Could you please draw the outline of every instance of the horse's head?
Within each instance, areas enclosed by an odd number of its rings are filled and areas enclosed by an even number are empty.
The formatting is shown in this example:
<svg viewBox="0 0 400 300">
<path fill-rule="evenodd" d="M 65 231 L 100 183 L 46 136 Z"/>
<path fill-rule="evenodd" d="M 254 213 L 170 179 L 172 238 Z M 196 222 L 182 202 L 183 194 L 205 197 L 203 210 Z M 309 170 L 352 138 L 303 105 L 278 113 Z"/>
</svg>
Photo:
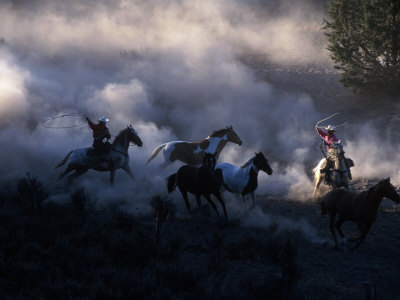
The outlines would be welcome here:
<svg viewBox="0 0 400 300">
<path fill-rule="evenodd" d="M 215 152 L 214 154 L 206 152 L 204 155 L 203 160 L 203 166 L 206 166 L 209 171 L 212 172 L 214 171 L 216 164 L 216 156 Z"/>
<path fill-rule="evenodd" d="M 400 197 L 395 188 L 391 183 L 390 181 L 390 177 L 388 178 L 383 180 L 377 185 L 379 185 L 379 189 L 381 189 L 382 193 L 383 196 L 388 198 L 392 200 L 397 203 L 400 203 Z"/>
<path fill-rule="evenodd" d="M 265 172 L 269 175 L 270 175 L 274 172 L 273 171 L 269 164 L 267 159 L 263 154 L 261 151 L 259 153 L 255 153 L 255 156 L 253 160 L 254 165 L 260 170 L 264 171 Z"/>
<path fill-rule="evenodd" d="M 329 154 L 329 155 L 333 157 L 333 158 L 344 159 L 344 156 L 345 152 L 343 148 L 343 146 L 340 142 L 336 142 L 330 147 Z"/>
<path fill-rule="evenodd" d="M 130 126 L 127 126 L 129 137 L 129 141 L 134 143 L 135 144 L 140 147 L 142 147 L 143 143 L 139 136 L 138 135 L 136 131 L 132 126 L 133 125 L 128 125 Z"/>
<path fill-rule="evenodd" d="M 236 143 L 238 145 L 242 145 L 242 141 L 235 131 L 233 129 L 231 125 L 226 127 L 226 136 L 228 141 L 231 142 Z"/>
</svg>

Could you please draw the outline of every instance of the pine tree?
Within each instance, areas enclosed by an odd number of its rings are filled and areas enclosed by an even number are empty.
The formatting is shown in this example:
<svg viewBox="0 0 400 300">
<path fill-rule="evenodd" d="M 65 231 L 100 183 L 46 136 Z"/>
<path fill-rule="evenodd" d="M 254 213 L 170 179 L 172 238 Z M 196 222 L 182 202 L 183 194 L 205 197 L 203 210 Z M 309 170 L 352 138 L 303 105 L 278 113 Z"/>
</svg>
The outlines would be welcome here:
<svg viewBox="0 0 400 300">
<path fill-rule="evenodd" d="M 328 20 L 324 21 L 324 30 L 329 42 L 328 48 L 335 63 L 335 68 L 341 71 L 341 82 L 347 87 L 353 88 L 356 92 L 367 91 L 381 91 L 392 94 L 400 92 L 400 0 L 330 0 L 328 8 Z"/>
</svg>

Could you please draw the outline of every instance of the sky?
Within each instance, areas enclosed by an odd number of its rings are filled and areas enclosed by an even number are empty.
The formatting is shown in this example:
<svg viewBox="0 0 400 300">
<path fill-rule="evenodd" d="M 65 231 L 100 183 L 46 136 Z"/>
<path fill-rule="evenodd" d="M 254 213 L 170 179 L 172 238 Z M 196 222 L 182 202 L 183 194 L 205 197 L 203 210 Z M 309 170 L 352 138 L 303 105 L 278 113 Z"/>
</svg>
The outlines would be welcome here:
<svg viewBox="0 0 400 300">
<path fill-rule="evenodd" d="M 241 165 L 260 150 L 269 160 L 274 172 L 272 176 L 260 173 L 260 193 L 280 196 L 296 200 L 310 200 L 313 187 L 311 168 L 322 158 L 316 143 L 315 123 L 326 116 L 317 110 L 315 100 L 310 95 L 276 86 L 267 80 L 260 80 L 251 67 L 243 63 L 242 57 L 257 56 L 277 65 L 311 64 L 330 68 L 331 64 L 321 26 L 325 11 L 319 1 L 217 0 L 196 0 L 148 1 L 118 0 L 84 1 L 16 0 L 0 2 L 0 142 L 2 146 L 0 179 L 19 178 L 28 171 L 57 187 L 64 183 L 54 183 L 60 171 L 53 168 L 72 149 L 91 146 L 91 133 L 86 125 L 65 129 L 52 129 L 42 126 L 43 121 L 62 114 L 77 113 L 82 115 L 51 120 L 47 125 L 66 126 L 81 124 L 85 115 L 94 120 L 101 116 L 108 116 L 110 132 L 114 135 L 131 123 L 144 143 L 142 148 L 131 147 L 129 151 L 131 168 L 136 177 L 133 181 L 122 171 L 117 171 L 116 180 L 119 194 L 112 188 L 104 187 L 97 192 L 97 198 L 147 197 L 152 194 L 165 192 L 165 177 L 177 170 L 179 163 L 160 171 L 161 155 L 146 166 L 145 162 L 155 147 L 172 140 L 199 141 L 215 130 L 231 125 L 244 142 L 242 146 L 227 144 L 218 161 Z M 353 175 L 357 179 L 393 176 L 395 183 L 400 184 L 400 175 L 394 166 L 383 159 L 389 154 L 397 160 L 396 145 L 368 122 L 353 125 L 353 131 L 361 134 L 346 135 L 345 152 L 363 167 L 354 168 Z M 89 187 L 106 186 L 108 175 L 91 171 L 80 178 L 79 183 Z"/>
</svg>

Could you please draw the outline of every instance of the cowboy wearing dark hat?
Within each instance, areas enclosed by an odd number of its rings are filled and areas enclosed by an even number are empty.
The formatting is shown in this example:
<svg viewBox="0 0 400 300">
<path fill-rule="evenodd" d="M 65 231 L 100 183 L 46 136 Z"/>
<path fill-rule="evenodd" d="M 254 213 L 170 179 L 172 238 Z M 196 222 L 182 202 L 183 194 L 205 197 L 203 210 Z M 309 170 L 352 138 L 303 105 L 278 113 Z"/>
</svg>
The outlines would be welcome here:
<svg viewBox="0 0 400 300">
<path fill-rule="evenodd" d="M 108 152 L 110 148 L 110 144 L 107 140 L 111 139 L 111 135 L 108 128 L 107 129 L 106 125 L 109 121 L 109 119 L 105 117 L 100 117 L 97 124 L 93 123 L 88 117 L 86 117 L 86 121 L 87 121 L 90 128 L 92 128 L 94 141 L 93 142 L 93 146 L 96 150 L 98 154 L 104 154 Z"/>
</svg>

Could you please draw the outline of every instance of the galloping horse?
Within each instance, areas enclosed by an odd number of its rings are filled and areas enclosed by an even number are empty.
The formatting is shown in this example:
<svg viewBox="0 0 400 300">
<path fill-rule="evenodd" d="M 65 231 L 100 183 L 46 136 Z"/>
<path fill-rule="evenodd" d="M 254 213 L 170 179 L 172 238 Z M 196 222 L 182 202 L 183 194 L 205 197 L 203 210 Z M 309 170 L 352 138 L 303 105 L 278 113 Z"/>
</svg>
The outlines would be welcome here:
<svg viewBox="0 0 400 300">
<path fill-rule="evenodd" d="M 169 176 L 167 180 L 168 193 L 173 192 L 177 185 L 184 199 L 188 211 L 191 213 L 190 204 L 189 204 L 187 192 L 195 194 L 198 206 L 200 207 L 201 203 L 201 196 L 204 196 L 219 216 L 217 208 L 211 199 L 210 195 L 213 194 L 221 204 L 226 218 L 227 218 L 227 214 L 224 202 L 222 199 L 220 192 L 220 188 L 222 184 L 222 172 L 219 170 L 215 172 L 216 154 L 205 153 L 202 166 L 198 167 L 191 165 L 184 165 L 176 173 Z"/>
<path fill-rule="evenodd" d="M 120 168 L 127 172 L 132 178 L 133 176 L 129 166 L 129 157 L 128 153 L 129 143 L 132 142 L 138 146 L 141 147 L 143 143 L 137 133 L 131 125 L 119 132 L 111 146 L 110 153 L 102 155 L 94 155 L 96 156 L 87 155 L 90 148 L 81 148 L 70 151 L 66 156 L 56 167 L 57 168 L 65 164 L 69 160 L 67 168 L 64 172 L 60 174 L 59 179 L 60 180 L 70 172 L 75 170 L 74 174 L 69 175 L 69 183 L 73 179 L 85 173 L 90 169 L 93 169 L 101 172 L 110 171 L 110 184 L 113 185 L 114 181 L 115 171 Z"/>
<path fill-rule="evenodd" d="M 198 142 L 172 141 L 158 146 L 153 152 L 145 164 L 147 164 L 154 158 L 155 158 L 162 149 L 165 161 L 160 165 L 164 168 L 177 160 L 184 162 L 185 164 L 198 165 L 202 163 L 204 155 L 204 153 L 216 153 L 216 159 L 218 159 L 220 153 L 228 141 L 241 145 L 242 141 L 232 127 L 233 126 L 229 126 L 224 129 L 216 130 L 208 137 Z"/>
<path fill-rule="evenodd" d="M 334 160 L 334 167 L 332 171 L 331 169 L 330 176 L 326 178 L 328 178 L 327 183 L 333 189 L 341 187 L 349 188 L 348 169 L 345 160 L 343 147 L 341 143 L 337 142 L 332 145 L 328 153 L 328 157 L 321 160 L 317 166 L 313 169 L 315 182 L 314 197 L 315 197 L 320 184 L 322 181 L 324 176 L 321 172 L 322 164 L 327 163 L 327 159 Z"/>
<path fill-rule="evenodd" d="M 224 186 L 227 190 L 233 193 L 241 194 L 244 202 L 246 194 L 250 194 L 253 201 L 252 207 L 255 207 L 256 199 L 255 192 L 258 186 L 258 174 L 260 169 L 269 175 L 271 175 L 273 171 L 269 165 L 268 161 L 265 157 L 262 152 L 258 152 L 260 153 L 255 153 L 255 156 L 250 159 L 240 168 L 228 163 L 224 163 L 216 165 L 216 169 L 221 169 L 223 174 L 223 178 Z"/>
<path fill-rule="evenodd" d="M 337 248 L 338 244 L 335 233 L 335 227 L 343 239 L 344 237 L 341 227 L 344 221 L 352 221 L 357 223 L 360 233 L 360 237 L 350 240 L 353 241 L 358 241 L 352 249 L 355 250 L 365 238 L 372 225 L 376 218 L 378 209 L 383 197 L 387 197 L 397 203 L 400 203 L 400 197 L 393 186 L 390 182 L 390 178 L 383 180 L 368 190 L 357 194 L 348 190 L 340 189 L 331 191 L 324 196 L 321 200 L 321 214 L 325 214 L 328 213 L 330 217 L 330 229 L 334 239 Z M 336 213 L 339 215 L 339 219 L 335 222 Z"/>
</svg>

